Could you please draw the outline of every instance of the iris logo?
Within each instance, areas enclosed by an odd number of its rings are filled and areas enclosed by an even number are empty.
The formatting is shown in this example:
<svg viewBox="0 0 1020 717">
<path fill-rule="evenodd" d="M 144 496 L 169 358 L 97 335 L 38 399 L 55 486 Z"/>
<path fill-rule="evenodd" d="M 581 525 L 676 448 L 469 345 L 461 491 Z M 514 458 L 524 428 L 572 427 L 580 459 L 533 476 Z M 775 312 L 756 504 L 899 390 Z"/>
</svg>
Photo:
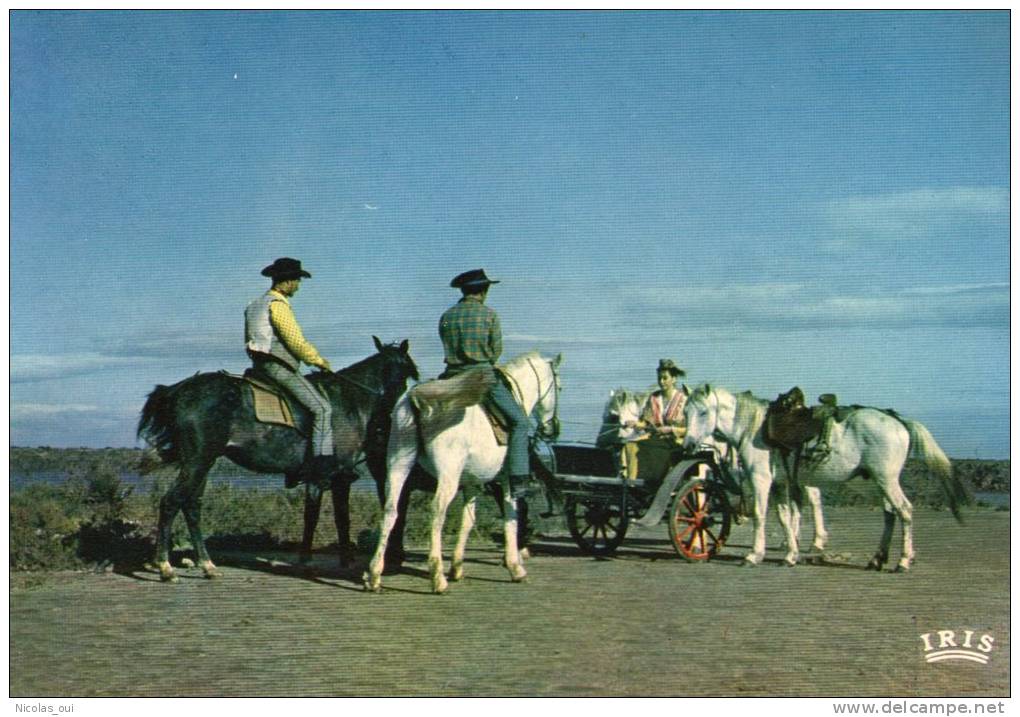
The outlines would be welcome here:
<svg viewBox="0 0 1020 717">
<path fill-rule="evenodd" d="M 924 646 L 924 654 L 926 662 L 933 663 L 951 660 L 961 660 L 987 664 L 994 645 L 994 637 L 989 634 L 983 634 L 975 640 L 975 632 L 971 630 L 958 631 L 948 630 L 940 630 L 932 633 L 926 633 L 919 636 Z"/>
</svg>

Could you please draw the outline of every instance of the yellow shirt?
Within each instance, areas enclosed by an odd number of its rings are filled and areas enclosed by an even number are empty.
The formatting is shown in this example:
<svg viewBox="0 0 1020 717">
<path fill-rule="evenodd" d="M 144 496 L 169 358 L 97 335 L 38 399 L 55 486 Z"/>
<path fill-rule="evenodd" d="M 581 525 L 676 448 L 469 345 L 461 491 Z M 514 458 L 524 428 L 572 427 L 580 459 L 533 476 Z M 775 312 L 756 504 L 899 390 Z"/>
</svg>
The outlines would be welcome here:
<svg viewBox="0 0 1020 717">
<path fill-rule="evenodd" d="M 269 292 L 276 299 L 270 303 L 270 321 L 277 335 L 281 341 L 292 354 L 303 362 L 309 365 L 330 369 L 329 363 L 320 355 L 315 346 L 306 340 L 300 327 L 297 322 L 287 297 L 276 291 Z"/>
</svg>

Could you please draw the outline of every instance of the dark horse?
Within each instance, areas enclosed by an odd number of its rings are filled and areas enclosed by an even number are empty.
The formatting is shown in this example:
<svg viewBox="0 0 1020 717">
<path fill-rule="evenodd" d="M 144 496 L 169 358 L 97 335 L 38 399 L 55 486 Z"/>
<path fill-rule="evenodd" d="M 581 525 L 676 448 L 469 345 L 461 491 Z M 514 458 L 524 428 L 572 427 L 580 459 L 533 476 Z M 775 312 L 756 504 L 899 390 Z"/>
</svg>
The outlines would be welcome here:
<svg viewBox="0 0 1020 717">
<path fill-rule="evenodd" d="M 138 434 L 155 448 L 163 464 L 178 466 L 179 476 L 160 502 L 156 559 L 162 580 L 174 583 L 177 579 L 169 561 L 172 524 L 178 512 L 183 512 L 201 566 L 207 578 L 220 575 L 208 554 L 201 527 L 201 501 L 209 471 L 218 456 L 225 456 L 240 466 L 256 472 L 298 475 L 307 454 L 309 415 L 294 404 L 299 429 L 262 423 L 255 420 L 251 394 L 240 378 L 221 372 L 201 373 L 171 386 L 157 386 L 147 398 L 138 426 Z M 333 406 L 333 436 L 340 472 L 330 477 L 340 551 L 351 551 L 348 495 L 351 483 L 358 478 L 354 463 L 367 445 L 384 444 L 393 405 L 406 387 L 407 378 L 418 380 L 418 369 L 408 353 L 408 343 L 384 345 L 373 336 L 378 353 L 340 371 L 315 373 L 308 378 L 328 396 Z M 306 506 L 306 540 L 309 510 Z"/>
</svg>

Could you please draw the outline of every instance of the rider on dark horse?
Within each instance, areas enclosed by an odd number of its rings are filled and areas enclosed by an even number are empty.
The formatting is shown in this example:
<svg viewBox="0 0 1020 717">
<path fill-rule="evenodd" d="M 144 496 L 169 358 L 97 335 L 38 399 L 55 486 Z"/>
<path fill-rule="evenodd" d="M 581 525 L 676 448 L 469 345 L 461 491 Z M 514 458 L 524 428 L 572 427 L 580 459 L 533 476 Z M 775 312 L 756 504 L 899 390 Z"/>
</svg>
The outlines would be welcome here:
<svg viewBox="0 0 1020 717">
<path fill-rule="evenodd" d="M 451 287 L 461 289 L 462 298 L 442 315 L 439 324 L 439 332 L 444 348 L 446 369 L 440 378 L 448 378 L 478 366 L 490 366 L 495 372 L 495 365 L 502 352 L 502 337 L 500 321 L 496 312 L 485 304 L 489 286 L 500 281 L 489 279 L 481 268 L 461 273 L 451 281 Z M 529 419 L 501 378 L 498 374 L 488 397 L 503 413 L 510 424 L 507 457 L 511 495 L 516 499 L 525 495 L 530 473 L 528 442 L 529 436 Z"/>
<path fill-rule="evenodd" d="M 327 478 L 337 470 L 331 425 L 331 403 L 299 372 L 302 363 L 327 371 L 331 370 L 329 362 L 321 356 L 315 346 L 306 340 L 288 301 L 299 290 L 301 278 L 311 278 L 311 274 L 302 269 L 300 260 L 283 257 L 263 269 L 261 274 L 272 279 L 272 286 L 266 293 L 250 302 L 245 311 L 245 328 L 246 348 L 256 372 L 268 377 L 284 388 L 291 397 L 309 410 L 313 417 L 311 456 L 300 475 L 288 476 L 288 487 L 292 487 L 300 480 L 312 481 Z"/>
</svg>

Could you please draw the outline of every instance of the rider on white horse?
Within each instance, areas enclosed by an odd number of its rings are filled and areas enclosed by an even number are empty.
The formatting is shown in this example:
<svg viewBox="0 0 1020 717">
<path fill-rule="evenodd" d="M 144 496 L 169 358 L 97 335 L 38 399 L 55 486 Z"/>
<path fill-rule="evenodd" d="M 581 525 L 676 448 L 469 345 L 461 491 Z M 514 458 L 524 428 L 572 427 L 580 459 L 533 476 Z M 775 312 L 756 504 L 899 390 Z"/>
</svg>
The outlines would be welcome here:
<svg viewBox="0 0 1020 717">
<path fill-rule="evenodd" d="M 446 369 L 440 378 L 449 378 L 475 367 L 489 365 L 495 372 L 495 365 L 502 352 L 502 336 L 499 318 L 493 309 L 485 305 L 489 286 L 500 281 L 489 279 L 482 268 L 461 273 L 451 281 L 451 286 L 460 289 L 463 295 L 459 302 L 444 312 L 439 323 L 439 331 L 444 349 Z M 514 498 L 523 497 L 530 475 L 530 464 L 528 450 L 529 419 L 498 374 L 488 397 L 503 412 L 509 423 L 509 442 L 507 454 L 510 489 Z"/>
</svg>

